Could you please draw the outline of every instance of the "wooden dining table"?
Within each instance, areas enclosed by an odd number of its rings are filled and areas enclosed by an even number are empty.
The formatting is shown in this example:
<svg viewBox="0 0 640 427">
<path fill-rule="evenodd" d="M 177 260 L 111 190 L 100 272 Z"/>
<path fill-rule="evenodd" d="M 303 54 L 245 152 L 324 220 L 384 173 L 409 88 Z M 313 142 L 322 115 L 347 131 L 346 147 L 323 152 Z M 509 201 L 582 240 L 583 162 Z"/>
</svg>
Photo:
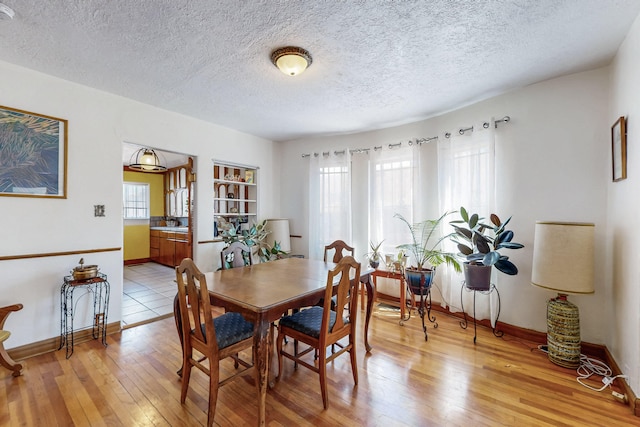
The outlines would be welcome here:
<svg viewBox="0 0 640 427">
<path fill-rule="evenodd" d="M 335 267 L 335 263 L 299 258 L 288 258 L 279 260 L 220 271 L 205 273 L 208 288 L 212 305 L 224 308 L 228 311 L 238 312 L 254 324 L 254 364 L 256 364 L 259 396 L 258 426 L 265 426 L 266 395 L 269 384 L 270 345 L 269 332 L 270 325 L 288 311 L 316 304 L 324 295 L 328 271 Z M 364 343 L 367 353 L 372 349 L 368 341 L 368 330 L 375 294 L 375 290 L 372 284 L 371 274 L 374 270 L 367 265 L 361 271 L 359 281 L 365 285 L 367 296 L 364 335 Z M 179 335 L 181 332 L 179 306 L 175 300 L 174 313 Z"/>
</svg>

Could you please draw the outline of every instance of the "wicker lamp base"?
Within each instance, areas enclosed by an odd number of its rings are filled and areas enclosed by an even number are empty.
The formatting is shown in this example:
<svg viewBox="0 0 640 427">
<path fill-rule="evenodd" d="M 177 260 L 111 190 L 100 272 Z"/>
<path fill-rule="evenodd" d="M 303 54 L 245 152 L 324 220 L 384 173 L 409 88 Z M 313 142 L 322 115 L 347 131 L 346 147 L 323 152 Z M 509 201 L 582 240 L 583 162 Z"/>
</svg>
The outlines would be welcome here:
<svg viewBox="0 0 640 427">
<path fill-rule="evenodd" d="M 549 360 L 558 365 L 568 368 L 578 368 L 580 364 L 581 344 L 580 335 L 579 312 L 578 307 L 567 300 L 565 294 L 559 294 L 558 297 L 549 301 L 547 307 L 547 334 L 548 354 Z"/>
</svg>

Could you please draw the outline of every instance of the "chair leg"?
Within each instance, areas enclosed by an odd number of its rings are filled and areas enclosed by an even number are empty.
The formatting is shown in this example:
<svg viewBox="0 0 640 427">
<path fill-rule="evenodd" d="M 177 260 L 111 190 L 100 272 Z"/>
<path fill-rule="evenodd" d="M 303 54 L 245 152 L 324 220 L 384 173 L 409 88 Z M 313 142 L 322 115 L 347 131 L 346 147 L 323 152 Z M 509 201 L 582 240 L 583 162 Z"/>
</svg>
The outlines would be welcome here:
<svg viewBox="0 0 640 427">
<path fill-rule="evenodd" d="M 356 352 L 355 340 L 355 336 L 350 336 L 350 343 L 351 347 L 349 351 L 350 355 L 351 364 L 352 372 L 354 380 L 354 384 L 357 385 L 358 383 L 357 357 Z"/>
<path fill-rule="evenodd" d="M 9 370 L 13 371 L 12 376 L 16 377 L 20 376 L 23 366 L 12 359 L 6 351 L 4 347 L 4 343 L 0 341 L 0 364 Z"/>
<path fill-rule="evenodd" d="M 9 355 L 6 351 L 4 347 L 4 341 L 0 341 L 0 365 L 14 372 L 11 374 L 15 377 L 20 376 L 23 368 L 22 364 L 15 362 Z M 0 309 L 0 330 L 2 330 L 9 314 L 12 312 L 21 310 L 24 306 L 21 304 L 14 304 L 14 305 L 2 307 Z"/>
<path fill-rule="evenodd" d="M 191 359 L 192 355 L 190 350 L 189 352 L 185 351 L 185 355 L 183 358 L 182 374 L 181 403 L 183 404 L 185 403 L 187 394 L 190 377 L 192 366 Z"/>
<path fill-rule="evenodd" d="M 216 410 L 217 398 L 219 386 L 219 361 L 215 360 L 215 361 L 210 360 L 210 369 L 209 400 L 208 410 L 207 425 L 208 427 L 212 427 L 214 423 L 214 419 Z"/>
<path fill-rule="evenodd" d="M 319 351 L 318 371 L 319 375 L 321 392 L 322 396 L 324 409 L 328 409 L 328 394 L 326 382 L 326 349 L 322 349 L 325 351 Z"/>
<path fill-rule="evenodd" d="M 279 326 L 278 328 L 278 333 L 277 344 L 276 348 L 278 361 L 278 372 L 276 376 L 276 380 L 277 382 L 280 378 L 282 373 L 283 367 L 282 358 L 283 360 L 282 351 L 283 343 L 285 338 L 282 334 L 281 328 Z"/>
</svg>

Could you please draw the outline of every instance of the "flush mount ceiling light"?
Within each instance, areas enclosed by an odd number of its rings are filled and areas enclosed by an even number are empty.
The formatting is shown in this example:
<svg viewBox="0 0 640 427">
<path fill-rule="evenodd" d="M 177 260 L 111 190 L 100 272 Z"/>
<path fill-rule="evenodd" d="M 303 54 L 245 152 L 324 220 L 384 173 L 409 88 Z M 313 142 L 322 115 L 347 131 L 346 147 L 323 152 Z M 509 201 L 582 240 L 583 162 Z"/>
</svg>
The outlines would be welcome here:
<svg viewBox="0 0 640 427">
<path fill-rule="evenodd" d="M 6 19 L 7 16 L 9 19 L 13 19 L 15 15 L 15 12 L 9 7 L 2 3 L 0 3 L 0 19 Z"/>
<path fill-rule="evenodd" d="M 131 169 L 138 170 L 144 172 L 163 172 L 167 170 L 167 168 L 161 164 L 160 160 L 158 156 L 153 149 L 145 148 L 141 148 L 135 152 L 132 156 L 130 160 L 129 168 Z"/>
<path fill-rule="evenodd" d="M 288 47 L 279 48 L 272 52 L 271 57 L 272 63 L 286 75 L 294 76 L 302 73 L 308 67 L 312 64 L 312 57 L 308 51 L 299 47 L 288 46 Z"/>
</svg>

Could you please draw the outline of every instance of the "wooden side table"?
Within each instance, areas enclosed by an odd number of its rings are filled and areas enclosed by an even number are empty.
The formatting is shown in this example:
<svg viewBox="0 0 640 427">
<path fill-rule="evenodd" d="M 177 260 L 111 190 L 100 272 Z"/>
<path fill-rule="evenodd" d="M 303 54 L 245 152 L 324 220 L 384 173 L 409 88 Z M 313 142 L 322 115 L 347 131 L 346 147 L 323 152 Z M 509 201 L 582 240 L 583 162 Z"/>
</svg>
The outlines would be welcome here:
<svg viewBox="0 0 640 427">
<path fill-rule="evenodd" d="M 106 274 L 98 273 L 98 276 L 93 278 L 76 280 L 71 276 L 65 276 L 61 289 L 61 321 L 60 344 L 58 350 L 66 346 L 66 358 L 68 359 L 73 353 L 74 342 L 73 327 L 75 307 L 73 299 L 74 293 L 77 289 L 81 289 L 85 290 L 85 294 L 91 293 L 93 296 L 93 316 L 92 335 L 95 340 L 101 337 L 103 346 L 107 347 L 106 336 L 106 330 L 110 290 L 110 286 L 108 282 Z"/>
<path fill-rule="evenodd" d="M 406 310 L 407 306 L 405 275 L 400 271 L 393 271 L 382 269 L 377 269 L 371 273 L 373 280 L 377 300 L 378 296 L 377 287 L 377 279 L 378 277 L 398 280 L 400 284 L 400 296 L 399 300 L 400 308 L 400 318 L 399 322 L 402 326 L 410 317 L 410 312 L 407 314 Z M 412 301 L 411 307 L 412 309 L 415 305 L 414 301 Z"/>
</svg>

